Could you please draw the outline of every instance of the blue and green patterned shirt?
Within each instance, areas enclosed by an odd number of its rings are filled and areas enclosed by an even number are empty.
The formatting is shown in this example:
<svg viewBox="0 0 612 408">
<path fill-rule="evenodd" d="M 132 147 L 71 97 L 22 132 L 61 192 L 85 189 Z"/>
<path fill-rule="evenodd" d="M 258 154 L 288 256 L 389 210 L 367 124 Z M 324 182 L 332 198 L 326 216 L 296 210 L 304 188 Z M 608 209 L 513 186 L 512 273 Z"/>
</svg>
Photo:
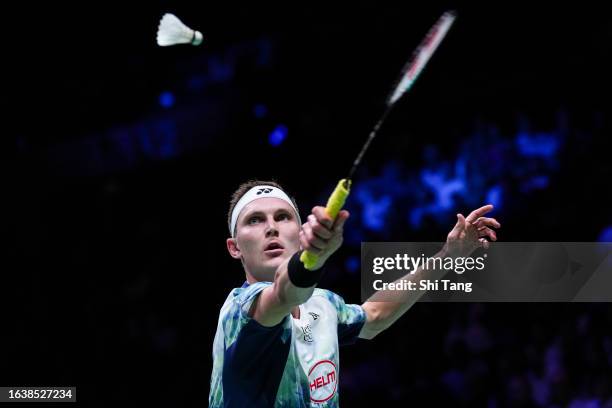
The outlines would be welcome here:
<svg viewBox="0 0 612 408">
<path fill-rule="evenodd" d="M 295 319 L 289 314 L 282 322 L 273 327 L 262 326 L 248 315 L 252 302 L 272 282 L 258 282 L 250 286 L 245 282 L 243 287 L 233 289 L 221 309 L 213 349 L 213 367 L 209 400 L 209 407 L 337 407 L 339 399 L 338 393 L 339 375 L 339 345 L 354 343 L 365 322 L 365 312 L 360 305 L 346 305 L 341 297 L 330 291 L 317 288 L 309 299 L 300 306 L 300 319 Z"/>
</svg>

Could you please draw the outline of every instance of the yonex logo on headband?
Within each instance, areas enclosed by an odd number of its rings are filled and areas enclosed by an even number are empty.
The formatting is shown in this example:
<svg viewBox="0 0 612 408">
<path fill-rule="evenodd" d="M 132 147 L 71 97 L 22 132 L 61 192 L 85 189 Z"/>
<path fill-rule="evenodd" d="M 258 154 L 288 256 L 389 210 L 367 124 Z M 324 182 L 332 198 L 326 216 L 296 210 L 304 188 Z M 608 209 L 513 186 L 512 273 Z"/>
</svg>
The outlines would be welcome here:
<svg viewBox="0 0 612 408">
<path fill-rule="evenodd" d="M 236 226 L 238 218 L 244 207 L 256 199 L 265 198 L 278 198 L 288 203 L 294 210 L 296 214 L 298 223 L 301 225 L 301 220 L 296 207 L 293 202 L 285 192 L 280 189 L 273 186 L 265 185 L 260 185 L 252 188 L 245 193 L 236 204 L 232 212 L 230 227 L 230 233 L 233 238 L 236 234 Z"/>
</svg>

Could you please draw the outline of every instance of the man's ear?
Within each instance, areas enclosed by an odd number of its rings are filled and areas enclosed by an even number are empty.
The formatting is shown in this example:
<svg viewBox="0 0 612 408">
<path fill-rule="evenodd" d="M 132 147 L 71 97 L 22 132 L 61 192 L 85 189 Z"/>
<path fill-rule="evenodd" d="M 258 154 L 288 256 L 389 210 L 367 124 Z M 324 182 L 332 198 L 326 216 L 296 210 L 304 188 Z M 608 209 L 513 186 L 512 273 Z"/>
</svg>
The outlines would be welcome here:
<svg viewBox="0 0 612 408">
<path fill-rule="evenodd" d="M 241 257 L 241 252 L 238 246 L 235 238 L 227 238 L 226 243 L 228 251 L 232 257 L 236 259 L 240 259 Z"/>
</svg>

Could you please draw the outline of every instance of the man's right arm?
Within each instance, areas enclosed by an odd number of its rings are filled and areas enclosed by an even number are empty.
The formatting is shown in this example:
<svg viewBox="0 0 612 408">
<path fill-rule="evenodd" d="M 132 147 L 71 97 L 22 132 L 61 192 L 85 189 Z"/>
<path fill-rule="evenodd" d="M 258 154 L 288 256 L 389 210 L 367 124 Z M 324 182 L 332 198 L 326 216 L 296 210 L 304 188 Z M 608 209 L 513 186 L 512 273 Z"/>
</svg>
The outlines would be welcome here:
<svg viewBox="0 0 612 408">
<path fill-rule="evenodd" d="M 263 290 L 259 296 L 254 300 L 250 310 L 250 316 L 263 326 L 271 327 L 281 322 L 291 311 L 295 307 L 307 301 L 313 293 L 321 274 L 320 269 L 328 258 L 341 246 L 343 238 L 343 226 L 350 213 L 342 210 L 334 222 L 326 213 L 324 207 L 315 207 L 307 222 L 302 227 L 299 238 L 303 249 L 318 255 L 320 262 L 311 270 L 305 270 L 299 260 L 299 253 L 295 254 L 279 266 L 276 272 L 273 284 Z"/>
<path fill-rule="evenodd" d="M 252 317 L 259 323 L 264 326 L 270 327 L 279 323 L 290 313 L 292 309 L 308 300 L 314 291 L 316 285 L 306 288 L 302 288 L 293 284 L 289 278 L 288 267 L 289 259 L 281 264 L 277 270 L 273 284 L 264 289 L 259 296 L 254 299 L 250 312 Z M 318 272 L 312 271 L 313 274 Z"/>
</svg>

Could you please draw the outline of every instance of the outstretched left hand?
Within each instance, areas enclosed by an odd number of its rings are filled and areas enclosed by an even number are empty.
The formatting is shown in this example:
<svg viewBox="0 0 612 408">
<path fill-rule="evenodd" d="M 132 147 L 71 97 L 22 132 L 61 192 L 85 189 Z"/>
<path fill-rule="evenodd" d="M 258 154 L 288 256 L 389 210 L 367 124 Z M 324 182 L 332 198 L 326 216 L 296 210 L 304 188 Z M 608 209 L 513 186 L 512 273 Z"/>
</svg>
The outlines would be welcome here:
<svg viewBox="0 0 612 408">
<path fill-rule="evenodd" d="M 501 224 L 494 218 L 485 217 L 483 216 L 493 210 L 494 206 L 489 204 L 481 207 L 473 211 L 465 218 L 461 213 L 457 214 L 457 222 L 453 229 L 449 232 L 445 246 L 445 252 L 451 256 L 469 256 L 476 248 L 483 247 L 486 249 L 490 246 L 487 238 L 493 241 L 497 240 L 496 232 L 491 228 L 500 228 Z"/>
</svg>

